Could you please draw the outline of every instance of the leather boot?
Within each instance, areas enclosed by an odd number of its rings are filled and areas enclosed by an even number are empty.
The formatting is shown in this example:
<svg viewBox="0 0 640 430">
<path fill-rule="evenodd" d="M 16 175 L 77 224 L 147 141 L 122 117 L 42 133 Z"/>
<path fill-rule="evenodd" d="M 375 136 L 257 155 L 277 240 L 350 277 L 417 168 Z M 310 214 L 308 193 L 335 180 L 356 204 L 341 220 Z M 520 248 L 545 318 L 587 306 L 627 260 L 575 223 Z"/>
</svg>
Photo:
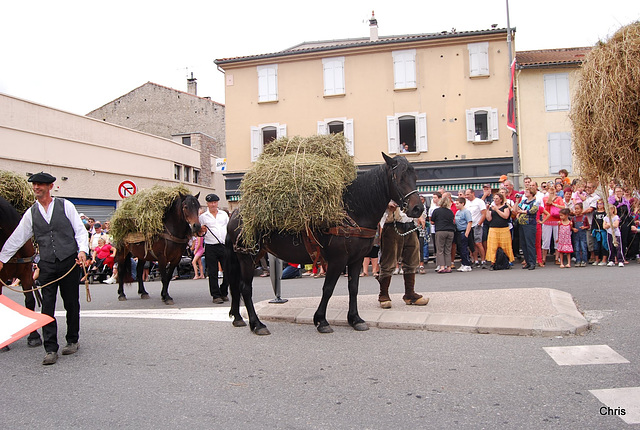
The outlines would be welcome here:
<svg viewBox="0 0 640 430">
<path fill-rule="evenodd" d="M 391 308 L 391 300 L 389 294 L 389 288 L 391 280 L 391 275 L 383 278 L 379 278 L 378 281 L 380 285 L 380 291 L 379 296 L 380 308 L 387 309 Z"/>
<path fill-rule="evenodd" d="M 421 295 L 416 293 L 414 288 L 415 286 L 415 273 L 406 274 L 406 273 L 402 276 L 404 277 L 405 293 L 403 299 L 407 305 L 411 305 L 424 306 L 429 302 L 429 298 L 425 298 Z"/>
</svg>

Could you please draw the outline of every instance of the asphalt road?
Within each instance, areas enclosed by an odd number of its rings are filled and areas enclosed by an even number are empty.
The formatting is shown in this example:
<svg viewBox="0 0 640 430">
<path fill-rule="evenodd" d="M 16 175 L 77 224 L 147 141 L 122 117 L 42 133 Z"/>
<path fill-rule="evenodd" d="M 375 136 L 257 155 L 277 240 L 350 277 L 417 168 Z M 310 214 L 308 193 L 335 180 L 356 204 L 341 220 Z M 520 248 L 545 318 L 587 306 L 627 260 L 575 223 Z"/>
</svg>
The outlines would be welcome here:
<svg viewBox="0 0 640 430">
<path fill-rule="evenodd" d="M 614 415 L 601 415 L 603 405 L 589 390 L 640 386 L 640 346 L 637 340 L 640 265 L 633 262 L 625 268 L 594 267 L 561 269 L 554 266 L 532 271 L 516 269 L 498 272 L 479 270 L 469 273 L 435 274 L 431 263 L 427 275 L 418 275 L 418 292 L 541 287 L 555 288 L 572 293 L 579 309 L 591 320 L 592 327 L 585 335 L 548 338 L 376 329 L 358 333 L 346 326 L 335 326 L 333 335 L 320 335 L 312 326 L 268 322 L 272 336 L 258 337 L 245 328 L 233 328 L 230 321 L 200 321 L 141 318 L 81 318 L 80 352 L 71 356 L 62 356 L 54 366 L 42 366 L 43 348 L 28 349 L 25 338 L 13 344 L 11 351 L 0 354 L 0 421 L 5 429 L 50 428 L 215 429 L 219 428 L 312 429 L 466 428 L 471 429 L 606 429 L 637 428 Z M 159 300 L 160 282 L 147 283 L 152 299 L 140 300 L 133 286 L 127 287 L 128 302 L 118 302 L 115 285 L 93 285 L 91 303 L 81 302 L 82 310 L 155 309 L 163 313 L 168 307 Z M 629 363 L 558 366 L 543 347 L 607 344 Z M 206 280 L 173 281 L 169 290 L 176 303 L 172 308 L 228 307 L 210 304 Z M 283 280 L 282 297 L 320 296 L 322 279 Z M 254 295 L 257 301 L 274 298 L 268 279 L 256 278 Z M 377 294 L 377 282 L 371 277 L 361 278 L 361 294 Z M 391 292 L 402 290 L 401 276 L 393 277 Z M 336 286 L 336 295 L 346 295 L 346 278 Z M 60 339 L 63 343 L 64 318 L 59 318 Z M 7 291 L 7 296 L 20 303 L 20 295 Z"/>
</svg>

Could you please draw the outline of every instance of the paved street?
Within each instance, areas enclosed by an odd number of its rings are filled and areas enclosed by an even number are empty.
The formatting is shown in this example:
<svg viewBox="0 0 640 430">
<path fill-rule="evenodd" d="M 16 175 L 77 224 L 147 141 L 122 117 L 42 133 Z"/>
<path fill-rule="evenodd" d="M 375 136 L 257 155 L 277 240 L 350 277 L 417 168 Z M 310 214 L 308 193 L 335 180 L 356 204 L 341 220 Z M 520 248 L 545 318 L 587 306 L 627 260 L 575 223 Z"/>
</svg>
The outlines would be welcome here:
<svg viewBox="0 0 640 430">
<path fill-rule="evenodd" d="M 145 429 L 183 428 L 204 429 L 229 427 L 278 429 L 499 428 L 621 429 L 638 427 L 640 406 L 640 347 L 637 341 L 640 266 L 634 262 L 624 268 L 593 267 L 564 269 L 548 265 L 545 269 L 500 271 L 476 270 L 470 273 L 435 274 L 431 263 L 427 275 L 418 275 L 416 290 L 423 293 L 494 289 L 553 288 L 571 293 L 579 309 L 591 321 L 591 329 L 579 336 L 530 337 L 372 328 L 366 332 L 356 332 L 345 326 L 334 326 L 335 333 L 321 336 L 312 325 L 267 322 L 272 336 L 256 337 L 246 328 L 233 328 L 225 315 L 229 307 L 210 303 L 206 281 L 173 281 L 169 290 L 176 304 L 169 308 L 159 300 L 160 282 L 148 283 L 151 300 L 140 300 L 134 286 L 127 287 L 128 302 L 118 302 L 115 285 L 92 285 L 92 303 L 85 303 L 83 291 L 80 349 L 76 355 L 62 356 L 54 366 L 42 366 L 43 348 L 29 349 L 25 338 L 13 344 L 11 351 L 0 354 L 1 383 L 0 420 L 7 429 L 46 427 L 92 429 L 109 427 Z M 281 282 L 283 298 L 320 296 L 322 280 L 305 278 Z M 215 308 L 204 321 L 158 318 L 179 309 L 197 315 L 197 309 Z M 255 302 L 274 298 L 268 279 L 255 278 Z M 377 294 L 377 282 L 371 277 L 361 278 L 361 294 Z M 130 310 L 135 314 L 101 317 L 98 311 Z M 391 293 L 402 291 L 401 276 L 393 276 Z M 335 295 L 346 295 L 346 278 L 337 285 Z M 8 297 L 21 303 L 20 295 L 8 291 Z M 60 339 L 63 343 L 64 318 L 60 318 Z"/>
</svg>

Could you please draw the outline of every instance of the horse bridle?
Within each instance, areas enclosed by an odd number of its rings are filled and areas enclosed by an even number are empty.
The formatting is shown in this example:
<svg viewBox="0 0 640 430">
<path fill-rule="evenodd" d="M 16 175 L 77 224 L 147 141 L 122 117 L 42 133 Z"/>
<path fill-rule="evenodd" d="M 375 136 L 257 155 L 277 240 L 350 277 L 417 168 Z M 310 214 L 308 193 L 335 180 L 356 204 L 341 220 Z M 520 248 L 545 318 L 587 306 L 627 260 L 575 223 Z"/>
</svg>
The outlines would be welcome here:
<svg viewBox="0 0 640 430">
<path fill-rule="evenodd" d="M 408 204 L 408 198 L 412 195 L 420 192 L 417 191 L 419 190 L 413 190 L 408 193 L 401 198 L 400 207 L 402 211 L 406 213 L 406 211 Z M 396 191 L 397 195 L 402 195 L 402 193 L 399 188 L 397 182 L 397 180 L 395 170 L 398 166 L 399 165 L 395 164 L 397 165 L 392 167 L 392 182 Z"/>
</svg>

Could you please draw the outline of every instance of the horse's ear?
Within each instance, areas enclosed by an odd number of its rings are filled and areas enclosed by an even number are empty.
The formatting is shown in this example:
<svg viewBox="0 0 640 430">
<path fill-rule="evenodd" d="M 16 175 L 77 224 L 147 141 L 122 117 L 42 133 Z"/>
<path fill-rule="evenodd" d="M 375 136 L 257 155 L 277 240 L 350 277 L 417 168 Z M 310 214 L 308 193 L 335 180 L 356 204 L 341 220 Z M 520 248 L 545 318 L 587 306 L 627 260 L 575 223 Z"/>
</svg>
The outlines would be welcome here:
<svg viewBox="0 0 640 430">
<path fill-rule="evenodd" d="M 200 195 L 200 192 L 199 192 L 194 196 L 196 200 L 198 200 Z"/>
<path fill-rule="evenodd" d="M 382 153 L 383 157 L 387 165 L 388 165 L 393 168 L 396 167 L 397 163 L 397 160 L 393 159 L 383 152 Z"/>
</svg>

